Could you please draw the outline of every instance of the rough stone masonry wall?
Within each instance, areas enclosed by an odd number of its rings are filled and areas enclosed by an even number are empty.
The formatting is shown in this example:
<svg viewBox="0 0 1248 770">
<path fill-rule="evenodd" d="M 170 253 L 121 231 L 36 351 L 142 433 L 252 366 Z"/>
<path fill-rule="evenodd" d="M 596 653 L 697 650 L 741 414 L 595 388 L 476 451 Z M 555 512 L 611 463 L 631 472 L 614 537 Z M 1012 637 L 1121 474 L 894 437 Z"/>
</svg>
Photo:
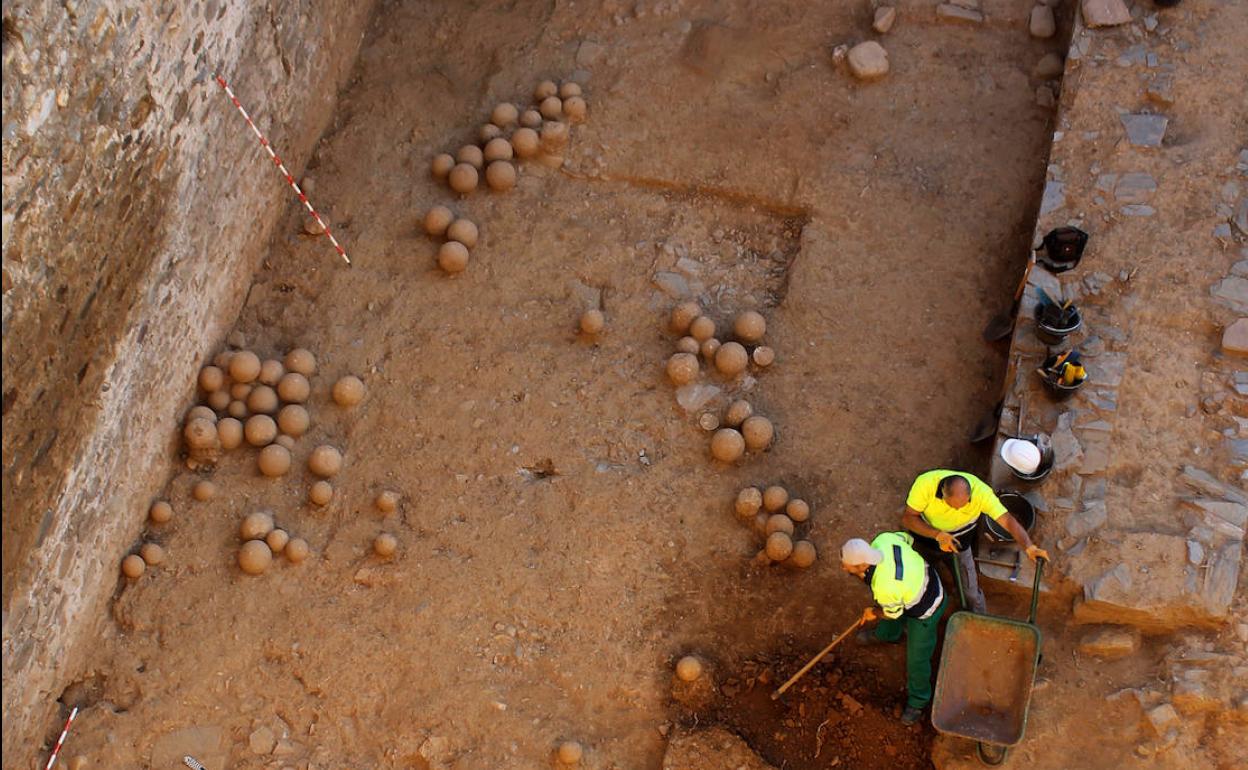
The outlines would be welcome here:
<svg viewBox="0 0 1248 770">
<path fill-rule="evenodd" d="M 166 0 L 162 2 L 16 0 L 3 5 L 3 602 L 4 740 L 6 755 L 45 728 L 80 651 L 95 634 L 116 581 L 118 560 L 141 527 L 148 506 L 164 478 L 179 416 L 191 397 L 197 366 L 237 316 L 272 224 L 294 199 L 211 76 L 219 68 L 295 172 L 301 169 L 332 115 L 335 93 L 351 72 L 372 0 Z"/>
</svg>

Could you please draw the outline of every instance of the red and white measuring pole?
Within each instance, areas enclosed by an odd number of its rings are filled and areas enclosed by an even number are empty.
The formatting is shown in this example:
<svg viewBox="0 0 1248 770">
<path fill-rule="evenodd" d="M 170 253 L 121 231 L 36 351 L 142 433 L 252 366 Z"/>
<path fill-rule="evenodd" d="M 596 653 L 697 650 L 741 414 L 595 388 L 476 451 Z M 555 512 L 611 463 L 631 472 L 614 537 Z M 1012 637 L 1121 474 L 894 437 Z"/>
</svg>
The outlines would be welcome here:
<svg viewBox="0 0 1248 770">
<path fill-rule="evenodd" d="M 78 712 L 78 707 L 74 707 L 69 716 L 62 732 L 45 767 L 45 770 L 51 770 L 56 761 L 69 731 L 70 727 Z"/>
<path fill-rule="evenodd" d="M 259 130 L 232 90 L 225 79 L 219 75 L 214 75 L 215 81 L 220 85 L 244 119 L 274 163 L 298 197 L 309 213 L 323 230 L 337 252 L 347 264 L 351 266 L 351 261 L 343 248 L 334 237 L 329 226 L 322 219 L 310 203 L 308 199 L 269 142 Z"/>
</svg>

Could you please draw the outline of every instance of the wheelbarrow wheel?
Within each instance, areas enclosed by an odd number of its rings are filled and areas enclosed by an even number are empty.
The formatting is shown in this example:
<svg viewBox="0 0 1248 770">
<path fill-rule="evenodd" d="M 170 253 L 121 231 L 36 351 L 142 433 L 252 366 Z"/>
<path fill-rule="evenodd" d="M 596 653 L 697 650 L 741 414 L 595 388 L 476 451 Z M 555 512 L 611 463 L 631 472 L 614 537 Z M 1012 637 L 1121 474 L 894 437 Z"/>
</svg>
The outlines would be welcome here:
<svg viewBox="0 0 1248 770">
<path fill-rule="evenodd" d="M 1008 747 L 991 744 L 986 744 L 982 742 L 977 742 L 977 754 L 980 761 L 984 764 L 990 766 L 1000 766 L 1005 760 L 1008 753 Z"/>
</svg>

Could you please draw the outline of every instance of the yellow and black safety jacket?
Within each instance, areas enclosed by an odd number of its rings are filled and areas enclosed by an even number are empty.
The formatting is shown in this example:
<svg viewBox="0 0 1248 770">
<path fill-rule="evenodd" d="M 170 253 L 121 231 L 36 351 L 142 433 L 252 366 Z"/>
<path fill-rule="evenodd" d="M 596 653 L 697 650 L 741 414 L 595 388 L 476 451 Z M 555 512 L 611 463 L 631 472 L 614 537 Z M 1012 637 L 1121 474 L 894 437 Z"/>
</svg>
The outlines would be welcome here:
<svg viewBox="0 0 1248 770">
<path fill-rule="evenodd" d="M 874 599 L 881 607 L 886 618 L 895 619 L 904 616 L 926 620 L 942 606 L 944 599 L 944 590 L 936 570 L 912 546 L 914 537 L 908 532 L 883 532 L 871 541 L 871 547 L 883 553 L 883 562 L 868 569 L 865 579 L 871 587 Z"/>
</svg>

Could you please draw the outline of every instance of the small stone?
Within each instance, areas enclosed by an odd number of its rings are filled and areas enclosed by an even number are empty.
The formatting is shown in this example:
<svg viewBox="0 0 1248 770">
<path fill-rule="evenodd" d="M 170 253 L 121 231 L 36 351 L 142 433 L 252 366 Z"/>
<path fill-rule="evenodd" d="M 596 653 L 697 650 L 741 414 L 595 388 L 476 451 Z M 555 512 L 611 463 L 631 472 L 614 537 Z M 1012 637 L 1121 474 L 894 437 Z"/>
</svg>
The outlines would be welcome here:
<svg viewBox="0 0 1248 770">
<path fill-rule="evenodd" d="M 938 19 L 952 23 L 971 24 L 979 25 L 983 23 L 985 17 L 979 11 L 967 8 L 951 3 L 943 3 L 937 6 L 936 12 Z"/>
<path fill-rule="evenodd" d="M 1084 537 L 1101 528 L 1107 522 L 1107 508 L 1105 502 L 1095 502 L 1087 505 L 1082 511 L 1073 512 L 1067 517 L 1065 525 L 1066 531 L 1071 537 L 1076 539 Z"/>
<path fill-rule="evenodd" d="M 1147 62 L 1148 53 L 1146 47 L 1140 43 L 1129 47 L 1116 58 L 1115 63 L 1118 67 L 1126 68 L 1143 65 Z"/>
<path fill-rule="evenodd" d="M 1121 175 L 1113 189 L 1115 199 L 1123 203 L 1138 204 L 1147 202 L 1157 189 L 1156 180 L 1149 174 L 1142 172 L 1132 172 Z"/>
<path fill-rule="evenodd" d="M 1203 545 L 1199 542 L 1195 540 L 1188 540 L 1186 545 L 1188 562 L 1196 567 L 1203 563 L 1205 554 Z"/>
<path fill-rule="evenodd" d="M 1240 318 L 1225 328 L 1223 332 L 1221 345 L 1224 353 L 1248 356 L 1248 318 Z"/>
<path fill-rule="evenodd" d="M 1116 627 L 1104 627 L 1092 631 L 1084 635 L 1079 644 L 1079 653 L 1107 660 L 1111 660 L 1126 657 L 1134 653 L 1139 648 L 1140 638 L 1138 631 L 1126 628 Z"/>
<path fill-rule="evenodd" d="M 1040 39 L 1048 39 L 1056 33 L 1056 23 L 1053 10 L 1046 5 L 1036 5 L 1031 12 L 1029 22 L 1029 32 L 1032 37 Z"/>
<path fill-rule="evenodd" d="M 1214 298 L 1219 300 L 1241 314 L 1248 314 L 1248 279 L 1232 275 L 1221 280 L 1211 288 L 1211 293 Z"/>
<path fill-rule="evenodd" d="M 693 413 L 700 410 L 721 394 L 721 389 L 717 386 L 701 383 L 691 383 L 682 386 L 676 390 L 676 400 L 680 407 L 688 413 Z"/>
<path fill-rule="evenodd" d="M 1156 214 L 1156 209 L 1151 206 L 1140 204 L 1130 204 L 1121 208 L 1120 213 L 1126 216 L 1139 217 L 1147 217 Z"/>
<path fill-rule="evenodd" d="M 1169 119 L 1164 116 L 1144 113 L 1136 114 L 1122 114 L 1120 119 L 1126 131 L 1128 140 L 1132 144 L 1139 147 L 1160 147 L 1166 131 Z"/>
<path fill-rule="evenodd" d="M 1238 581 L 1242 554 L 1242 543 L 1237 541 L 1223 544 L 1215 553 L 1209 555 L 1207 572 L 1201 595 L 1202 603 L 1218 616 L 1224 618 L 1229 611 Z"/>
<path fill-rule="evenodd" d="M 890 6 L 881 6 L 875 10 L 872 27 L 878 34 L 885 34 L 890 31 L 895 22 L 897 13 L 895 8 Z"/>
<path fill-rule="evenodd" d="M 866 41 L 851 48 L 847 56 L 847 60 L 850 71 L 857 79 L 865 81 L 873 81 L 884 77 L 889 71 L 889 63 L 887 53 L 881 45 L 874 41 Z"/>
<path fill-rule="evenodd" d="M 1148 711 L 1146 715 L 1149 722 L 1158 737 L 1164 737 L 1170 728 L 1178 726 L 1180 718 L 1174 707 L 1169 703 L 1165 703 Z"/>
<path fill-rule="evenodd" d="M 1059 416 L 1056 429 L 1051 436 L 1052 447 L 1055 455 L 1054 471 L 1060 471 L 1076 468 L 1083 458 L 1082 447 L 1071 429 L 1072 415 L 1068 412 Z"/>
<path fill-rule="evenodd" d="M 1033 77 L 1041 79 L 1047 79 L 1054 78 L 1062 74 L 1064 70 L 1064 62 L 1060 54 L 1050 52 L 1041 58 L 1034 67 L 1032 73 Z"/>
<path fill-rule="evenodd" d="M 1220 481 L 1207 472 L 1190 465 L 1185 465 L 1180 478 L 1183 482 L 1200 492 L 1213 498 L 1221 498 L 1236 505 L 1235 509 L 1225 510 L 1218 509 L 1218 515 L 1222 516 L 1234 514 L 1233 518 L 1228 519 L 1242 528 L 1248 521 L 1248 500 L 1248 494 Z M 1192 502 L 1203 509 L 1210 510 L 1217 508 L 1215 500 L 1197 500 Z"/>
<path fill-rule="evenodd" d="M 1131 22 L 1131 16 L 1129 11 L 1122 0 L 1082 0 L 1082 11 L 1085 24 L 1091 28 L 1120 25 Z"/>
<path fill-rule="evenodd" d="M 690 296 L 691 292 L 688 283 L 684 277 L 679 274 L 671 272 L 656 272 L 651 279 L 655 286 L 672 299 L 681 299 Z"/>
<path fill-rule="evenodd" d="M 452 759 L 449 739 L 441 736 L 431 736 L 422 743 L 418 749 L 419 756 L 429 765 L 433 767 L 441 767 Z"/>
<path fill-rule="evenodd" d="M 590 67 L 598 62 L 602 57 L 606 51 L 605 46 L 597 42 L 585 40 L 581 42 L 577 50 L 576 57 L 576 62 L 579 66 L 586 67 Z"/>
<path fill-rule="evenodd" d="M 1056 106 L 1056 97 L 1052 89 L 1047 86 L 1039 86 L 1036 90 L 1035 103 L 1042 108 L 1050 109 Z"/>
<path fill-rule="evenodd" d="M 1043 216 L 1059 209 L 1065 205 L 1064 184 L 1054 180 L 1047 181 L 1044 189 L 1039 213 Z"/>
<path fill-rule="evenodd" d="M 1161 73 L 1153 76 L 1146 87 L 1145 95 L 1151 101 L 1162 106 L 1171 106 L 1174 102 L 1174 80 L 1172 75 L 1168 73 Z"/>
<path fill-rule="evenodd" d="M 276 744 L 276 737 L 272 729 L 266 726 L 262 726 L 251 733 L 248 741 L 250 750 L 255 754 L 260 755 L 270 754 L 273 750 Z"/>
</svg>

